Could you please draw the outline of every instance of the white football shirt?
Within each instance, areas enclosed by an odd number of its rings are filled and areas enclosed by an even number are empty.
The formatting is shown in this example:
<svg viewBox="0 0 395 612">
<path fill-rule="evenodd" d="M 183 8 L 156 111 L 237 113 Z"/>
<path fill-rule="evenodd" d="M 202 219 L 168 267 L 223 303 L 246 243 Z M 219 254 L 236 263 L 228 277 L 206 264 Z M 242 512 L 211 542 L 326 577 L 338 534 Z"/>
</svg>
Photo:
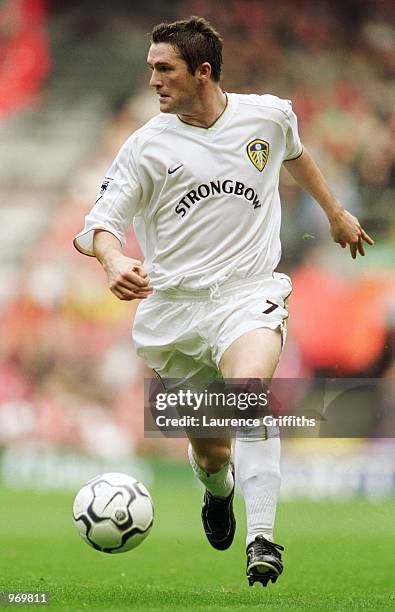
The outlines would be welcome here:
<svg viewBox="0 0 395 612">
<path fill-rule="evenodd" d="M 94 229 L 103 229 L 113 233 L 124 246 L 126 229 L 132 221 L 145 258 L 145 267 L 156 290 L 174 287 L 186 289 L 206 288 L 218 282 L 271 274 L 278 264 L 281 255 L 280 234 L 281 213 L 278 189 L 281 162 L 301 156 L 302 148 L 297 129 L 297 121 L 290 102 L 271 95 L 228 94 L 228 106 L 211 128 L 195 127 L 182 122 L 176 115 L 161 113 L 132 135 L 123 146 L 104 179 L 97 201 L 85 220 L 85 227 L 74 239 L 75 247 L 84 254 L 92 255 Z"/>
</svg>

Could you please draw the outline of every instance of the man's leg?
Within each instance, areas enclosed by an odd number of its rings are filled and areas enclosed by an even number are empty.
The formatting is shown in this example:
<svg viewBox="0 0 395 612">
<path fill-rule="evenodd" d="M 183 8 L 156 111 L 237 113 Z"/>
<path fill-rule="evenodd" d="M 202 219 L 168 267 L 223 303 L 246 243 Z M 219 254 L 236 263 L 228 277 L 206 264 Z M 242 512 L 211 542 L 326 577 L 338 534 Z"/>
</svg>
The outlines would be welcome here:
<svg viewBox="0 0 395 612">
<path fill-rule="evenodd" d="M 251 584 L 258 579 L 265 587 L 269 579 L 275 580 L 282 570 L 281 558 L 276 547 L 272 544 L 275 515 L 280 486 L 280 441 L 278 437 L 267 439 L 255 437 L 236 439 L 235 452 L 235 463 L 238 482 L 245 501 L 247 521 L 247 573 Z M 255 389 L 258 379 L 271 379 L 277 366 L 281 351 L 281 336 L 279 332 L 265 327 L 250 331 L 239 338 L 225 351 L 219 365 L 222 376 L 226 379 L 253 379 Z"/>
<path fill-rule="evenodd" d="M 222 438 L 205 439 L 201 438 L 190 438 L 190 445 L 188 451 L 191 464 L 195 473 L 213 495 L 220 497 L 227 497 L 233 489 L 233 477 L 230 469 L 231 451 L 231 436 Z"/>
<path fill-rule="evenodd" d="M 236 526 L 233 510 L 234 482 L 234 469 L 231 460 L 231 435 L 220 438 L 190 438 L 190 443 L 188 451 L 189 459 L 193 471 L 206 488 L 202 511 L 202 519 L 205 532 L 210 544 L 218 550 L 224 550 L 230 547 L 233 540 Z"/>
</svg>

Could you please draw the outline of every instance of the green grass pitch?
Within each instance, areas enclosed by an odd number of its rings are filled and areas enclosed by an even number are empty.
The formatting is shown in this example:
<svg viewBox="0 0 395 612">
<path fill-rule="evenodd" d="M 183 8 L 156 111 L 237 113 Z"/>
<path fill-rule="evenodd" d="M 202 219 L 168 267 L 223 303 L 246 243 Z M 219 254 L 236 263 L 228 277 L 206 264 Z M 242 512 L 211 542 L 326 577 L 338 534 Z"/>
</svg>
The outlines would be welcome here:
<svg viewBox="0 0 395 612">
<path fill-rule="evenodd" d="M 147 540 L 136 550 L 114 556 L 98 553 L 86 545 L 77 534 L 71 520 L 72 494 L 0 490 L 0 591 L 48 591 L 51 596 L 50 609 L 77 610 L 139 610 L 143 611 L 166 610 L 178 611 L 273 610 L 327 611 L 366 610 L 395 610 L 395 599 L 393 594 L 395 545 L 394 531 L 395 502 L 346 501 L 342 503 L 300 501 L 280 503 L 275 540 L 285 545 L 285 571 L 277 583 L 264 589 L 258 584 L 249 588 L 245 575 L 244 518 L 243 502 L 239 497 L 236 502 L 238 524 L 237 537 L 230 550 L 218 553 L 207 544 L 200 523 L 201 492 L 186 467 L 180 478 L 170 471 L 162 476 L 159 483 L 151 487 L 156 509 L 155 524 Z"/>
</svg>

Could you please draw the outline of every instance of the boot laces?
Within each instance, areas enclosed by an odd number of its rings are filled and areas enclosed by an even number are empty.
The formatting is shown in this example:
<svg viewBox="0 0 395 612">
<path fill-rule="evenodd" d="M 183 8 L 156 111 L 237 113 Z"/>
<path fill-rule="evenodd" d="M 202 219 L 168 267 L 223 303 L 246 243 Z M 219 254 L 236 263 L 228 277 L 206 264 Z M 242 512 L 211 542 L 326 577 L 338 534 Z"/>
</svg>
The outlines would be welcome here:
<svg viewBox="0 0 395 612">
<path fill-rule="evenodd" d="M 263 555 L 268 553 L 268 552 L 272 554 L 277 557 L 281 557 L 280 551 L 284 551 L 284 547 L 280 545 L 270 541 L 262 537 L 255 539 L 254 545 L 255 543 L 254 550 L 255 554 L 259 555 Z"/>
</svg>

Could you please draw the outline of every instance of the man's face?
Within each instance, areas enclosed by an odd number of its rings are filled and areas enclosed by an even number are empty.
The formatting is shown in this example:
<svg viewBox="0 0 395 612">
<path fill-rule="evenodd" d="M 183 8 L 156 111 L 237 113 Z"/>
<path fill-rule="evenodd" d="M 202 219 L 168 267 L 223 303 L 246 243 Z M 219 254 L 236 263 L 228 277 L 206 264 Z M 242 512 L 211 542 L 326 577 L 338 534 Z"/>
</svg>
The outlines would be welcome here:
<svg viewBox="0 0 395 612">
<path fill-rule="evenodd" d="M 147 62 L 152 72 L 149 85 L 154 88 L 159 96 L 160 108 L 161 112 L 168 113 L 179 113 L 188 112 L 192 105 L 195 98 L 198 87 L 198 81 L 196 75 L 192 75 L 188 70 L 187 64 L 180 56 L 177 49 L 168 43 L 160 43 L 156 44 L 152 44 L 148 52 Z"/>
</svg>

